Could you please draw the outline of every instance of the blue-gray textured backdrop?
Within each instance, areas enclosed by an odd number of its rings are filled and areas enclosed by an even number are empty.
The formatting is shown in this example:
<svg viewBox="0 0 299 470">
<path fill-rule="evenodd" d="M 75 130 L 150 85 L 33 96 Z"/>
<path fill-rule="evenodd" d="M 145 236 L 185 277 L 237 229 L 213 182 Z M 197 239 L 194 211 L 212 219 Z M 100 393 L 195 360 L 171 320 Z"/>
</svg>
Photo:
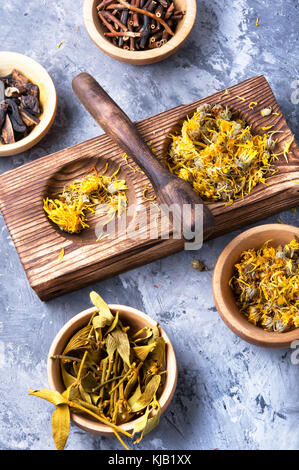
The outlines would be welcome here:
<svg viewBox="0 0 299 470">
<path fill-rule="evenodd" d="M 265 74 L 291 128 L 299 142 L 299 108 L 294 87 L 299 79 L 298 58 L 299 0 L 213 0 L 199 0 L 197 21 L 190 37 L 176 55 L 161 63 L 140 68 L 115 61 L 104 54 L 91 42 L 84 27 L 82 13 L 82 0 L 7 0 L 0 5 L 0 49 L 27 54 L 45 66 L 55 82 L 58 95 L 58 111 L 52 130 L 36 147 L 20 155 L 0 159 L 0 172 L 5 171 L 103 133 L 72 93 L 71 80 L 79 72 L 86 71 L 94 75 L 133 120 L 139 120 L 181 104 L 190 102 L 258 74 Z M 291 363 L 291 350 L 265 350 L 249 345 L 234 335 L 220 319 L 214 305 L 211 288 L 212 270 L 201 273 L 191 267 L 192 260 L 199 257 L 211 268 L 223 248 L 239 231 L 208 242 L 199 253 L 183 252 L 92 286 L 107 302 L 127 304 L 141 309 L 160 322 L 170 336 L 176 351 L 179 369 L 178 387 L 172 403 L 157 428 L 138 445 L 139 449 L 297 449 L 299 438 L 296 432 L 299 412 L 299 366 Z M 30 288 L 5 224 L 0 215 L 0 449 L 54 449 L 50 420 L 52 405 L 28 395 L 28 389 L 47 387 L 46 358 L 51 341 L 64 323 L 75 314 L 88 307 L 90 287 L 43 304 Z M 101 438 L 86 433 L 72 426 L 66 449 L 121 449 L 120 444 L 113 438 Z M 298 213 L 288 211 L 279 215 L 281 221 L 298 225 Z M 262 222 L 274 222 L 274 217 Z M 261 19 L 256 27 L 257 15 Z"/>
</svg>

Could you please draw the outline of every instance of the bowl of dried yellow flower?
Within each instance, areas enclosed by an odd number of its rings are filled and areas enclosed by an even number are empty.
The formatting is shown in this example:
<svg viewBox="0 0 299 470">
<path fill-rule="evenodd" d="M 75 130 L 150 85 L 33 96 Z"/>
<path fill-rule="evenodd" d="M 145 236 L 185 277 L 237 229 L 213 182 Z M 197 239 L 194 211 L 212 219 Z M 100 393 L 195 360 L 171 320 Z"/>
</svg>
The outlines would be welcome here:
<svg viewBox="0 0 299 470">
<path fill-rule="evenodd" d="M 52 421 L 53 438 L 57 449 L 64 449 L 69 433 L 70 421 L 85 431 L 104 436 L 115 436 L 127 450 L 128 439 L 133 439 L 134 444 L 140 442 L 143 437 L 158 425 L 161 414 L 166 410 L 174 394 L 177 380 L 177 366 L 174 350 L 167 335 L 155 321 L 141 311 L 122 305 L 107 305 L 96 292 L 91 292 L 90 297 L 93 307 L 80 313 L 67 322 L 54 339 L 49 351 L 47 369 L 50 389 L 30 390 L 30 394 L 44 399 L 55 405 Z"/>
<path fill-rule="evenodd" d="M 213 279 L 213 294 L 216 307 L 222 319 L 231 330 L 240 337 L 248 342 L 259 346 L 273 348 L 288 348 L 293 341 L 299 339 L 299 228 L 282 224 L 268 224 L 252 228 L 240 234 L 227 245 L 219 257 L 214 270 Z"/>
</svg>

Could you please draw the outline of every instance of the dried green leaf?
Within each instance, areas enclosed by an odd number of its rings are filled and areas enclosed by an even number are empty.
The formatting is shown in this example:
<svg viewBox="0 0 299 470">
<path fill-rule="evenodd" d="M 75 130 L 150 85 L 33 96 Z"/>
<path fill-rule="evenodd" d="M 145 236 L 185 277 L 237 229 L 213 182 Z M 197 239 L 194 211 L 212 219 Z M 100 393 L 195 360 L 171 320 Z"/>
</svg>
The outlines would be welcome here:
<svg viewBox="0 0 299 470">
<path fill-rule="evenodd" d="M 58 450 L 63 450 L 66 444 L 68 438 L 70 427 L 70 415 L 69 406 L 65 404 L 60 404 L 62 405 L 57 406 L 52 415 L 52 432 L 55 445 Z"/>
<path fill-rule="evenodd" d="M 29 395 L 37 396 L 38 397 L 46 400 L 56 406 L 64 404 L 68 403 L 67 402 L 66 398 L 61 394 L 59 392 L 46 389 L 38 390 L 33 390 L 29 389 Z"/>
<path fill-rule="evenodd" d="M 150 352 L 156 347 L 156 343 L 154 342 L 144 346 L 137 346 L 133 348 L 134 351 L 136 356 L 139 360 L 143 362 L 147 357 Z"/>
<path fill-rule="evenodd" d="M 137 382 L 138 377 L 138 373 L 136 371 L 128 381 L 125 387 L 124 391 L 124 395 L 125 399 L 128 399 Z"/>
<path fill-rule="evenodd" d="M 112 323 L 108 330 L 107 329 L 106 335 L 115 329 L 119 321 L 119 312 L 116 312 L 116 314 Z"/>
<path fill-rule="evenodd" d="M 161 376 L 159 375 L 155 375 L 148 383 L 145 388 L 144 392 L 143 392 L 135 401 L 134 396 L 129 399 L 128 402 L 132 412 L 136 412 L 140 411 L 149 405 L 155 396 L 160 384 L 161 380 Z"/>
<path fill-rule="evenodd" d="M 89 324 L 74 334 L 68 343 L 66 347 L 63 352 L 63 355 L 67 355 L 70 351 L 75 351 L 75 350 L 84 348 L 88 346 L 88 337 L 90 333 L 91 327 Z"/>
<path fill-rule="evenodd" d="M 147 408 L 142 420 L 134 426 L 133 435 L 136 433 L 141 432 L 141 434 L 138 439 L 135 440 L 134 444 L 136 444 L 140 442 L 146 434 L 147 434 L 157 427 L 160 421 L 161 411 L 161 410 L 160 406 L 158 402 L 156 402 L 158 406 L 157 405 L 157 410 L 155 414 L 151 417 L 149 417 L 150 413 L 152 410 L 150 404 Z"/>
<path fill-rule="evenodd" d="M 84 402 L 85 401 L 87 403 L 92 404 L 92 401 L 90 396 L 88 392 L 86 392 L 81 384 L 79 384 L 79 388 L 81 396 Z"/>
<path fill-rule="evenodd" d="M 128 401 L 127 399 L 130 409 L 136 401 L 139 399 L 142 394 L 140 386 L 140 384 L 139 382 L 134 393 L 130 398 Z"/>
<path fill-rule="evenodd" d="M 110 333 L 107 337 L 106 342 L 106 350 L 109 357 L 109 358 L 113 358 L 112 357 L 115 352 L 117 348 L 117 342 Z"/>
<path fill-rule="evenodd" d="M 89 372 L 81 379 L 81 384 L 84 389 L 85 392 L 90 393 L 97 387 L 99 383 L 94 376 L 91 371 L 87 371 Z"/>
<path fill-rule="evenodd" d="M 92 323 L 95 330 L 100 330 L 111 323 L 110 318 L 109 320 L 106 316 L 99 313 L 93 319 Z"/>
<path fill-rule="evenodd" d="M 78 401 L 80 398 L 81 400 L 81 395 L 80 391 L 79 386 L 78 384 L 74 384 L 70 386 L 61 394 L 69 401 Z"/>
<path fill-rule="evenodd" d="M 161 337 L 156 337 L 155 342 L 156 343 L 155 347 L 151 353 L 150 354 L 150 358 L 158 363 L 158 364 L 161 368 L 163 365 L 165 353 L 165 343 L 164 339 L 160 336 Z"/>
<path fill-rule="evenodd" d="M 64 384 L 67 389 L 73 384 L 76 382 L 76 378 L 72 375 L 67 372 L 63 364 L 61 366 L 61 373 Z"/>
<path fill-rule="evenodd" d="M 97 309 L 101 315 L 102 317 L 106 318 L 106 325 L 110 325 L 113 322 L 114 318 L 108 306 L 104 300 L 94 291 L 93 290 L 90 294 L 90 299 L 93 304 Z"/>
<path fill-rule="evenodd" d="M 137 433 L 142 432 L 146 427 L 150 410 L 150 407 L 148 406 L 145 411 L 143 415 L 135 424 L 133 430 L 133 436 Z"/>
<path fill-rule="evenodd" d="M 117 328 L 111 333 L 111 335 L 114 339 L 116 342 L 117 351 L 123 360 L 125 364 L 127 364 L 130 368 L 130 345 L 127 333 L 122 330 L 123 329 Z"/>
<path fill-rule="evenodd" d="M 148 327 L 144 327 L 144 328 L 138 331 L 133 337 L 133 341 L 135 344 L 145 341 L 149 339 L 153 336 L 153 331 L 152 329 Z M 146 333 L 144 336 L 140 336 L 140 335 L 145 332 Z"/>
<path fill-rule="evenodd" d="M 135 443 L 139 443 L 145 435 L 152 431 L 155 427 L 157 427 L 160 421 L 160 417 L 161 413 L 159 408 L 159 411 L 152 417 L 148 419 L 145 427 L 141 435 L 135 442 Z"/>
</svg>

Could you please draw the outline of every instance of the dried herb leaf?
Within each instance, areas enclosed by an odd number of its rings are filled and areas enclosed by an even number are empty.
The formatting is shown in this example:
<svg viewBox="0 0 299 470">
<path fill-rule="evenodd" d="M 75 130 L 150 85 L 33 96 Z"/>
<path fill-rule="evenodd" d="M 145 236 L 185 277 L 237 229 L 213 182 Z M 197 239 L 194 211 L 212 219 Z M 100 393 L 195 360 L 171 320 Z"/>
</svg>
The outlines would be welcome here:
<svg viewBox="0 0 299 470">
<path fill-rule="evenodd" d="M 107 353 L 110 359 L 111 358 L 115 352 L 117 348 L 117 342 L 114 337 L 110 334 L 107 336 L 106 343 L 106 347 Z"/>
<path fill-rule="evenodd" d="M 133 348 L 134 351 L 137 358 L 144 362 L 150 352 L 155 348 L 157 343 L 155 342 L 151 343 L 151 344 L 143 346 L 137 346 Z"/>
<path fill-rule="evenodd" d="M 63 364 L 61 366 L 61 370 L 62 378 L 64 383 L 67 388 L 67 389 L 73 384 L 76 382 L 76 378 L 67 372 Z"/>
<path fill-rule="evenodd" d="M 133 325 L 124 325 L 117 314 L 113 316 L 108 306 L 94 291 L 90 297 L 98 309 L 91 316 L 87 326 L 75 333 L 66 346 L 63 354 L 53 356 L 52 359 L 60 361 L 61 374 L 66 390 L 61 394 L 44 389 L 40 391 L 30 391 L 30 394 L 38 396 L 47 400 L 54 404 L 56 408 L 67 406 L 72 412 L 89 415 L 112 428 L 115 435 L 126 449 L 128 448 L 119 435 L 123 434 L 131 438 L 131 434 L 118 427 L 120 423 L 125 423 L 138 417 L 144 416 L 134 432 L 140 432 L 137 442 L 158 422 L 157 411 L 159 407 L 156 397 L 161 381 L 161 375 L 163 371 L 165 348 L 165 343 L 160 334 L 159 325 L 152 328 L 145 327 L 133 334 Z M 53 435 L 57 448 L 64 448 L 68 433 L 68 412 L 65 408 L 54 412 L 52 420 L 53 428 Z"/>
<path fill-rule="evenodd" d="M 154 402 L 157 404 L 157 409 L 155 413 L 152 417 L 149 417 L 150 413 L 152 410 L 151 406 L 149 405 L 144 415 L 142 420 L 134 426 L 133 435 L 139 432 L 141 432 L 140 438 L 136 439 L 134 443 L 139 443 L 143 438 L 143 437 L 157 427 L 159 423 L 161 414 L 161 410 L 160 406 L 158 402 Z"/>
<path fill-rule="evenodd" d="M 63 352 L 63 355 L 67 355 L 69 352 L 86 347 L 88 341 L 88 337 L 91 329 L 91 327 L 89 324 L 74 334 L 68 343 L 66 347 Z"/>
<path fill-rule="evenodd" d="M 70 427 L 70 414 L 69 407 L 66 403 L 61 405 L 57 406 L 52 415 L 52 432 L 55 445 L 58 450 L 63 450 L 66 444 L 68 438 Z"/>
<path fill-rule="evenodd" d="M 155 375 L 148 383 L 145 388 L 144 392 L 135 400 L 131 399 L 134 397 L 128 400 L 128 402 L 132 412 L 138 412 L 145 408 L 150 404 L 154 397 L 155 396 L 160 384 L 161 380 L 161 376 L 159 375 Z"/>
<path fill-rule="evenodd" d="M 85 392 L 90 393 L 97 387 L 98 383 L 91 371 L 87 371 L 89 372 L 81 379 L 81 384 Z"/>
<path fill-rule="evenodd" d="M 130 367 L 130 345 L 127 333 L 126 333 L 121 329 L 118 326 L 111 334 L 116 343 L 116 347 L 119 354 L 125 363 L 126 364 Z"/>
<path fill-rule="evenodd" d="M 52 391 L 47 389 L 37 390 L 33 390 L 29 389 L 29 395 L 33 395 L 46 400 L 56 406 L 64 404 L 68 403 L 67 402 L 67 401 L 63 396 L 63 395 L 56 391 Z"/>
<path fill-rule="evenodd" d="M 113 322 L 114 318 L 107 304 L 106 303 L 96 292 L 92 291 L 90 294 L 90 299 L 93 304 L 97 309 L 101 315 L 101 317 L 106 318 L 106 325 L 110 325 Z"/>
</svg>

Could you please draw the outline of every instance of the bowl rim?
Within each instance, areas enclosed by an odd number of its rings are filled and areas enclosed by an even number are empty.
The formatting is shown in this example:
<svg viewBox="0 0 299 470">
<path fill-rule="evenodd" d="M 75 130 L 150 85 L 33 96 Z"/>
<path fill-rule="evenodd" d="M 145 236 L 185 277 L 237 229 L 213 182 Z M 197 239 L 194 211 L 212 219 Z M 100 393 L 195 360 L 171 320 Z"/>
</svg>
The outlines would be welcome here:
<svg viewBox="0 0 299 470">
<path fill-rule="evenodd" d="M 141 318 L 148 324 L 154 326 L 159 325 L 161 334 L 166 343 L 167 370 L 171 367 L 171 373 L 166 374 L 166 380 L 164 388 L 158 401 L 161 407 L 161 416 L 165 411 L 173 397 L 176 387 L 178 374 L 177 363 L 175 353 L 169 337 L 159 323 L 152 319 L 150 316 L 139 310 L 125 305 L 115 304 L 108 304 L 109 308 L 114 312 L 119 311 L 118 313 L 125 312 L 135 317 Z M 48 353 L 47 362 L 47 373 L 49 386 L 52 391 L 57 390 L 61 392 L 56 385 L 59 380 L 60 384 L 62 379 L 54 380 L 54 362 L 50 357 L 59 353 L 61 347 L 65 346 L 66 342 L 78 328 L 82 327 L 96 310 L 96 307 L 91 307 L 77 314 L 65 323 L 56 335 L 52 342 Z M 82 415 L 71 412 L 71 421 L 80 428 L 88 432 L 105 436 L 113 436 L 114 434 L 110 427 Z M 127 423 L 119 425 L 120 428 L 128 432 L 133 430 L 134 425 L 143 418 L 141 417 Z M 64 337 L 71 327 L 72 332 L 66 339 Z"/>
<path fill-rule="evenodd" d="M 213 272 L 212 287 L 214 301 L 218 312 L 224 322 L 237 336 L 246 341 L 257 346 L 276 349 L 289 347 L 292 342 L 299 339 L 299 328 L 284 333 L 274 332 L 269 332 L 251 323 L 239 312 L 239 316 L 236 315 L 237 307 L 233 312 L 230 308 L 223 294 L 222 284 L 226 276 L 224 273 L 225 266 L 233 254 L 237 253 L 238 247 L 242 241 L 248 240 L 249 243 L 252 236 L 264 234 L 269 231 L 279 233 L 283 232 L 288 235 L 299 235 L 299 228 L 291 225 L 283 224 L 265 224 L 251 228 L 239 234 L 229 243 L 225 247 L 218 258 Z M 261 240 L 261 245 L 263 244 L 264 240 Z M 253 248 L 249 244 L 248 248 Z M 239 251 L 239 256 L 243 250 Z"/>
<path fill-rule="evenodd" d="M 53 122 L 56 113 L 57 105 L 57 92 L 53 80 L 47 71 L 40 63 L 28 56 L 15 51 L 0 51 L 0 63 L 5 64 L 8 54 L 13 60 L 16 63 L 15 68 L 21 72 L 22 72 L 22 63 L 26 63 L 34 69 L 38 69 L 45 78 L 47 85 L 47 90 L 50 97 L 47 115 L 40 121 L 38 131 L 34 136 L 31 131 L 31 133 L 17 142 L 10 144 L 0 145 L 0 157 L 15 155 L 30 148 L 37 143 L 49 130 Z M 21 61 L 21 65 L 17 65 L 20 63 Z"/>
<path fill-rule="evenodd" d="M 174 52 L 180 47 L 190 34 L 195 22 L 197 14 L 197 4 L 196 0 L 186 0 L 186 3 L 189 3 L 189 8 L 186 7 L 186 13 L 183 18 L 180 30 L 165 44 L 160 48 L 153 49 L 142 51 L 130 51 L 124 50 L 112 44 L 110 41 L 100 34 L 93 20 L 93 9 L 94 3 L 98 0 L 84 0 L 83 7 L 83 16 L 86 29 L 92 41 L 104 52 L 116 59 L 126 61 L 131 61 L 137 64 L 167 56 L 172 52 Z"/>
</svg>

